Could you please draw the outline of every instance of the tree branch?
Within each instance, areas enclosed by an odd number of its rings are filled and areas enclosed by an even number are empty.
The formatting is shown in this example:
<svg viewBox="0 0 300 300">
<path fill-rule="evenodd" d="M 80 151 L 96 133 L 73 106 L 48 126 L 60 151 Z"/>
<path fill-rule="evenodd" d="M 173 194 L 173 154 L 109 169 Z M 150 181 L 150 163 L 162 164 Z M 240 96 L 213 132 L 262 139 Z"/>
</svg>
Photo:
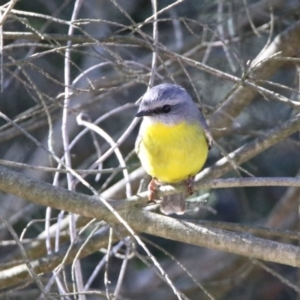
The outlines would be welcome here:
<svg viewBox="0 0 300 300">
<path fill-rule="evenodd" d="M 271 44 L 252 61 L 251 66 L 246 75 L 254 79 L 266 80 L 276 73 L 277 70 L 282 67 L 285 63 L 284 61 L 272 59 L 275 54 L 279 55 L 276 57 L 292 57 L 298 53 L 300 44 L 300 21 L 294 23 L 275 38 Z M 210 117 L 210 125 L 214 128 L 224 128 L 228 130 L 231 126 L 232 120 L 239 115 L 243 108 L 249 104 L 257 93 L 257 90 L 244 86 L 239 86 L 232 94 L 223 105 L 221 105 L 215 113 Z M 215 136 L 219 136 L 222 132 L 215 131 Z"/>
<path fill-rule="evenodd" d="M 223 230 L 215 229 L 186 222 L 144 211 L 137 210 L 129 206 L 124 206 L 119 210 L 116 202 L 115 208 L 134 230 L 182 242 L 229 252 L 241 255 L 254 257 L 260 259 L 281 263 L 293 266 L 300 266 L 300 248 L 295 246 L 271 241 L 242 234 L 233 233 Z M 88 196 L 70 191 L 39 181 L 0 167 L 0 189 L 5 192 L 10 193 L 41 205 L 50 206 L 57 209 L 68 211 L 88 217 L 93 218 L 102 219 L 111 224 L 118 222 L 113 214 L 109 213 L 100 200 L 93 196 Z"/>
</svg>

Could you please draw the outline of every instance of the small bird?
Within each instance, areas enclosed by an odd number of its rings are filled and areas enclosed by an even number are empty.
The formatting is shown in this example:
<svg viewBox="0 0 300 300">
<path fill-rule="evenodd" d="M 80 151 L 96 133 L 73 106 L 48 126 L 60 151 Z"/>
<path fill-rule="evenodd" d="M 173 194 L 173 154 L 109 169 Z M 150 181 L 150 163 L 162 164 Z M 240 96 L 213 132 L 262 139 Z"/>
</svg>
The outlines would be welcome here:
<svg viewBox="0 0 300 300">
<path fill-rule="evenodd" d="M 135 150 L 145 171 L 153 178 L 148 187 L 148 196 L 149 202 L 155 202 L 155 192 L 158 184 L 171 184 L 185 181 L 189 195 L 193 193 L 192 186 L 194 177 L 202 168 L 207 158 L 210 145 L 212 140 L 210 132 L 204 118 L 198 108 L 184 88 L 173 84 L 161 84 L 151 88 L 144 94 L 138 111 L 135 117 L 143 117 L 140 129 L 135 146 Z M 174 213 L 181 214 L 185 211 L 185 198 L 173 203 L 170 200 L 162 201 L 161 206 L 161 211 L 166 214 Z"/>
</svg>

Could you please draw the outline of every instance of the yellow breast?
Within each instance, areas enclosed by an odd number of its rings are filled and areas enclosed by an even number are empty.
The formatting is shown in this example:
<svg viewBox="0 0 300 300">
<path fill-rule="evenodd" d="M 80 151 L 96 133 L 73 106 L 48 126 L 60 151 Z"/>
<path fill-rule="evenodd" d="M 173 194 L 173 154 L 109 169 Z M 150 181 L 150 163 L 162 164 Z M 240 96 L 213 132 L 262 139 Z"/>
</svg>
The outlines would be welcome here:
<svg viewBox="0 0 300 300">
<path fill-rule="evenodd" d="M 203 130 L 197 122 L 192 124 L 184 122 L 174 125 L 167 125 L 160 123 L 150 123 L 144 120 L 141 126 L 139 139 L 136 146 L 137 153 L 146 172 L 160 181 L 167 183 L 175 183 L 183 180 L 198 173 L 203 166 L 207 158 L 208 152 L 208 145 Z"/>
</svg>

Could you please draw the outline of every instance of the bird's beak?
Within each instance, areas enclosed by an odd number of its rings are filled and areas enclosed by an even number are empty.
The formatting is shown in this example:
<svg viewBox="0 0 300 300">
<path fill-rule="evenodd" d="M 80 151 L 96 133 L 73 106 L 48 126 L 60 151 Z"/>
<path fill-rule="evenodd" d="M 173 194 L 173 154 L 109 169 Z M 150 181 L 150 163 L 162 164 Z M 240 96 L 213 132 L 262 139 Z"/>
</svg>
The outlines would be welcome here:
<svg viewBox="0 0 300 300">
<path fill-rule="evenodd" d="M 137 117 L 150 116 L 152 113 L 152 111 L 148 110 L 140 110 L 142 111 L 138 111 L 135 116 Z"/>
</svg>

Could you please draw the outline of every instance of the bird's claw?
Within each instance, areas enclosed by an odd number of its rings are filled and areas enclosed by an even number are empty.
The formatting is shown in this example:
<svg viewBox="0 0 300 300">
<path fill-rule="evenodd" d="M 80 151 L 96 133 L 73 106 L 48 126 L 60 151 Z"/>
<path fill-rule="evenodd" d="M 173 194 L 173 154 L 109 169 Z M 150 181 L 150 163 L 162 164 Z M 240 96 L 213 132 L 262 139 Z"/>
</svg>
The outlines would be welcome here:
<svg viewBox="0 0 300 300">
<path fill-rule="evenodd" d="M 192 195 L 194 192 L 194 177 L 190 176 L 185 180 L 185 182 L 186 186 L 188 195 Z"/>
<path fill-rule="evenodd" d="M 153 177 L 150 182 L 148 186 L 148 202 L 151 203 L 155 203 L 157 188 L 156 179 Z"/>
</svg>

